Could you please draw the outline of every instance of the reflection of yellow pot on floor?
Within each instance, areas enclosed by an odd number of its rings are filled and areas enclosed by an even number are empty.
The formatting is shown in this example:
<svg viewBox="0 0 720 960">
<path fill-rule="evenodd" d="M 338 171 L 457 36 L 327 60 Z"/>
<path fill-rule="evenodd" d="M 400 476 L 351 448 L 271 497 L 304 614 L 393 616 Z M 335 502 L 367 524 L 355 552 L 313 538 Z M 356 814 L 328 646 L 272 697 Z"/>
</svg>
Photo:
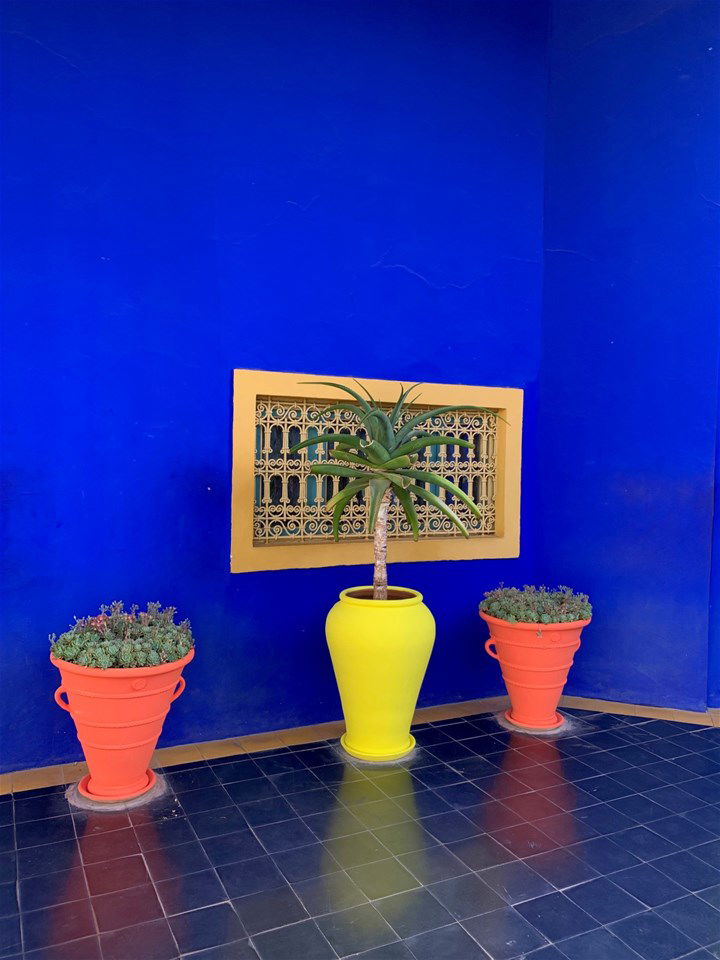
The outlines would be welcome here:
<svg viewBox="0 0 720 960">
<path fill-rule="evenodd" d="M 415 745 L 410 728 L 421 685 L 434 643 L 435 625 L 432 614 L 422 601 L 422 595 L 412 589 L 390 588 L 386 600 L 373 600 L 371 586 L 344 590 L 327 617 L 326 634 L 346 721 L 346 732 L 342 739 L 343 746 L 351 755 L 367 761 L 389 761 L 406 755 Z"/>
<path fill-rule="evenodd" d="M 470 532 L 455 511 L 461 508 L 481 520 L 481 514 L 471 497 L 445 476 L 425 469 L 441 447 L 451 459 L 473 446 L 469 440 L 428 431 L 428 425 L 443 425 L 447 413 L 473 410 L 495 418 L 496 411 L 463 405 L 414 410 L 410 396 L 419 384 L 401 391 L 395 405 L 376 401 L 362 384 L 358 384 L 365 396 L 348 386 L 333 382 L 315 381 L 340 390 L 352 397 L 325 409 L 347 413 L 347 426 L 356 432 L 323 433 L 305 437 L 288 451 L 291 458 L 310 448 L 309 473 L 323 478 L 322 494 L 331 513 L 333 538 L 339 538 L 342 515 L 357 495 L 367 510 L 367 529 L 373 536 L 374 560 L 373 586 L 345 590 L 327 617 L 326 633 L 345 716 L 347 731 L 341 742 L 350 755 L 369 761 L 389 761 L 403 756 L 415 747 L 409 728 L 435 637 L 435 623 L 420 594 L 412 589 L 387 587 L 387 530 L 407 529 L 417 541 L 422 533 L 418 507 L 425 517 L 429 506 L 468 538 Z"/>
</svg>

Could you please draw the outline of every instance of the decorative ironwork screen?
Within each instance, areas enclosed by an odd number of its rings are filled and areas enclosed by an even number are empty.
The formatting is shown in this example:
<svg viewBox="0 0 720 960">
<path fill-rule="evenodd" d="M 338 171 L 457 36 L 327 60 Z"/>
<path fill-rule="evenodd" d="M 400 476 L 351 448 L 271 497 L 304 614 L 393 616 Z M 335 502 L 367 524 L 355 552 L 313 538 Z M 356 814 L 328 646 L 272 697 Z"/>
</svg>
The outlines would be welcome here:
<svg viewBox="0 0 720 960">
<path fill-rule="evenodd" d="M 331 513 L 325 508 L 329 499 L 349 482 L 344 478 L 309 476 L 308 469 L 313 462 L 326 461 L 333 444 L 323 443 L 310 446 L 291 456 L 288 451 L 297 442 L 326 432 L 354 433 L 357 422 L 349 411 L 321 412 L 329 401 L 309 398 L 258 396 L 256 401 L 253 536 L 254 546 L 332 541 Z M 463 410 L 442 415 L 428 422 L 427 429 L 468 440 L 473 447 L 441 446 L 430 448 L 418 461 L 418 468 L 437 472 L 452 481 L 477 503 L 482 519 L 476 519 L 465 506 L 444 489 L 431 485 L 429 489 L 448 503 L 466 525 L 472 537 L 493 536 L 496 531 L 496 417 L 475 411 Z M 415 498 L 422 537 L 456 538 L 462 536 L 447 518 L 425 501 Z M 343 515 L 340 527 L 342 538 L 358 540 L 372 539 L 366 528 L 366 507 L 362 493 L 353 499 Z M 394 539 L 411 539 L 412 533 L 398 505 L 394 502 L 390 511 L 388 535 Z M 407 418 L 432 407 L 419 404 L 408 407 Z"/>
</svg>

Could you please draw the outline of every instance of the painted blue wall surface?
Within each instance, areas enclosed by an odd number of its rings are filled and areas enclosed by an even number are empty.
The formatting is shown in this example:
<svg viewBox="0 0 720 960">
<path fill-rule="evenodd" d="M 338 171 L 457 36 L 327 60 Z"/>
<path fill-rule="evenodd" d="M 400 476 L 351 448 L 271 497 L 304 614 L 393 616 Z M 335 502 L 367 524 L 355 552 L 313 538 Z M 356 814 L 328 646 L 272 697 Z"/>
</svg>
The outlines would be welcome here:
<svg viewBox="0 0 720 960">
<path fill-rule="evenodd" d="M 708 612 L 717 400 L 719 204 L 718 9 L 715 3 L 608 0 L 557 0 L 552 8 L 546 165 L 545 268 L 539 415 L 540 529 L 538 565 L 548 579 L 568 581 L 591 592 L 596 615 L 570 677 L 568 693 L 701 710 L 707 705 Z"/>
<path fill-rule="evenodd" d="M 174 602 L 191 619 L 199 643 L 185 694 L 173 707 L 161 743 L 180 743 L 335 719 L 341 712 L 323 635 L 324 616 L 343 586 L 369 580 L 368 567 L 229 575 L 231 369 L 240 367 L 524 387 L 527 391 L 523 552 L 521 560 L 397 565 L 391 579 L 420 588 L 437 617 L 440 630 L 421 702 L 435 703 L 501 692 L 499 672 L 483 651 L 477 602 L 497 581 L 522 582 L 532 577 L 535 413 L 540 346 L 546 7 L 536 0 L 372 3 L 360 2 L 56 2 L 4 3 L 5 355 L 13 358 L 3 382 L 6 571 L 3 577 L 1 689 L 4 770 L 76 758 L 81 754 L 69 718 L 51 700 L 58 678 L 47 660 L 47 635 L 110 600 Z"/>
<path fill-rule="evenodd" d="M 58 677 L 47 661 L 47 634 L 113 599 L 175 603 L 192 621 L 199 644 L 185 695 L 174 705 L 161 742 L 167 745 L 336 719 L 341 712 L 323 635 L 324 615 L 344 586 L 369 580 L 369 567 L 229 575 L 231 370 L 238 367 L 521 387 L 526 390 L 521 555 L 517 560 L 395 565 L 390 577 L 421 589 L 438 620 L 438 639 L 420 700 L 424 705 L 500 693 L 498 666 L 484 655 L 476 603 L 496 583 L 568 582 L 591 593 L 596 613 L 572 672 L 569 693 L 691 708 L 718 701 L 718 651 L 709 654 L 712 500 L 717 414 L 718 290 L 717 7 L 697 0 L 472 0 L 152 2 L 10 2 L 3 3 L 4 305 L 2 404 L 4 548 L 0 684 L 0 769 L 10 770 L 80 757 L 70 720 L 51 700 Z"/>
</svg>

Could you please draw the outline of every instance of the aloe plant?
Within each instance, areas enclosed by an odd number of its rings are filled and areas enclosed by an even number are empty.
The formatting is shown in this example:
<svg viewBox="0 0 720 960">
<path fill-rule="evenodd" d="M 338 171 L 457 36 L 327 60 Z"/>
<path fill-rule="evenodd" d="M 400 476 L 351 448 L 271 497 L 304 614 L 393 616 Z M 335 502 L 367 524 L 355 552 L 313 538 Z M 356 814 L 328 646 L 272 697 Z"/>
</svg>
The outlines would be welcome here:
<svg viewBox="0 0 720 960">
<path fill-rule="evenodd" d="M 470 536 L 465 525 L 446 502 L 432 492 L 427 485 L 432 485 L 445 489 L 468 507 L 472 514 L 480 518 L 480 512 L 470 497 L 456 485 L 441 475 L 417 468 L 418 457 L 427 447 L 449 445 L 471 448 L 472 444 L 466 440 L 425 431 L 422 425 L 445 413 L 460 410 L 473 410 L 496 416 L 496 412 L 482 407 L 462 405 L 441 406 L 407 417 L 407 407 L 418 398 L 409 396 L 422 384 L 415 384 L 406 389 L 401 385 L 399 397 L 393 408 L 387 412 L 358 381 L 358 386 L 365 395 L 339 383 L 320 381 L 322 385 L 339 389 L 351 397 L 352 401 L 343 400 L 325 407 L 323 413 L 336 410 L 349 411 L 357 420 L 356 434 L 327 433 L 298 442 L 290 450 L 291 455 L 303 448 L 323 443 L 334 444 L 329 456 L 338 463 L 312 463 L 310 474 L 345 478 L 349 481 L 326 505 L 333 513 L 332 526 L 334 539 L 338 541 L 341 516 L 353 498 L 366 490 L 368 532 L 374 535 L 373 599 L 387 600 L 387 532 L 388 512 L 393 496 L 399 502 L 416 542 L 420 533 L 414 497 L 424 500 L 448 518 L 466 538 Z"/>
</svg>

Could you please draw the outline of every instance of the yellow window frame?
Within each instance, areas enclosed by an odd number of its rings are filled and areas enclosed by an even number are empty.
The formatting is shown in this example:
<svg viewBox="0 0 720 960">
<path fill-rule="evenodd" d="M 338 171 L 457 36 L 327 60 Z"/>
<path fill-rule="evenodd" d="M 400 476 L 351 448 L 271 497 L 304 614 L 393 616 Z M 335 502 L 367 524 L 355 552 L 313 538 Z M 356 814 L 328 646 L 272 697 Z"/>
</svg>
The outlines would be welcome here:
<svg viewBox="0 0 720 960">
<path fill-rule="evenodd" d="M 253 520 L 255 496 L 255 425 L 257 398 L 265 396 L 314 399 L 331 401 L 342 399 L 340 391 L 320 384 L 321 380 L 331 380 L 355 388 L 355 381 L 348 377 L 235 369 L 234 374 L 232 495 L 231 514 L 231 573 L 364 564 L 372 563 L 372 542 L 352 541 L 256 545 L 253 541 Z M 497 420 L 495 501 L 496 507 L 496 531 L 493 535 L 472 537 L 468 539 L 431 537 L 415 542 L 411 540 L 391 540 L 388 547 L 389 562 L 412 562 L 515 557 L 519 555 L 523 393 L 522 389 L 431 383 L 422 383 L 422 403 L 435 405 L 477 405 L 497 410 L 502 418 Z M 398 391 L 398 381 L 361 378 L 378 402 L 394 404 Z"/>
</svg>

